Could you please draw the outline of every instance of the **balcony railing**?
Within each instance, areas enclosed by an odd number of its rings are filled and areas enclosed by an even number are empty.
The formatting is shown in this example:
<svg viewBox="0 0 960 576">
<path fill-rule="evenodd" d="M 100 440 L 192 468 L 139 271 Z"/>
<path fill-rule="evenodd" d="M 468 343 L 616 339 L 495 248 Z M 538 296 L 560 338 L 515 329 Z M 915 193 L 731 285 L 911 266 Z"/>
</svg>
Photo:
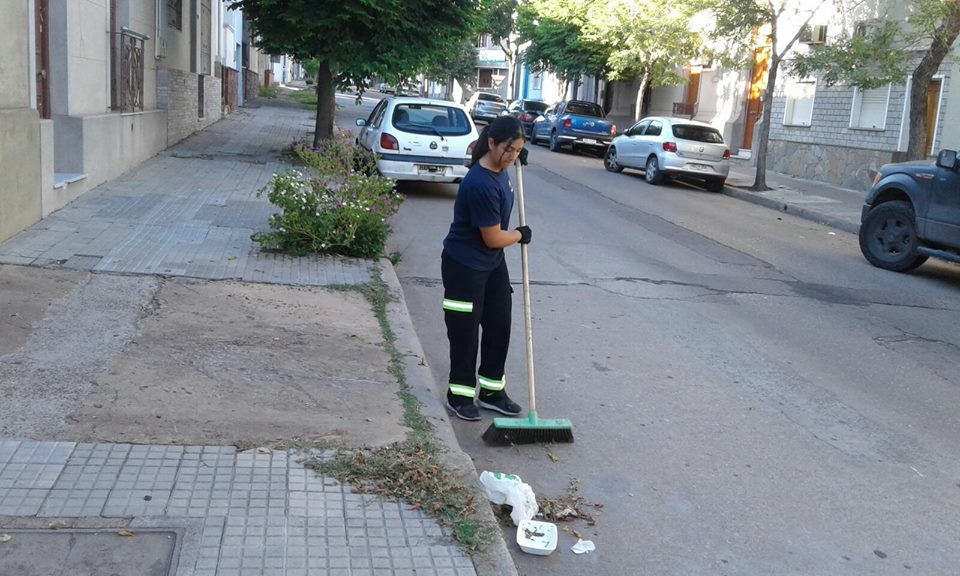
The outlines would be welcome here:
<svg viewBox="0 0 960 576">
<path fill-rule="evenodd" d="M 139 111 L 144 110 L 144 42 L 150 37 L 124 28 L 115 35 L 115 54 L 112 81 L 112 109 L 124 112 Z"/>
</svg>

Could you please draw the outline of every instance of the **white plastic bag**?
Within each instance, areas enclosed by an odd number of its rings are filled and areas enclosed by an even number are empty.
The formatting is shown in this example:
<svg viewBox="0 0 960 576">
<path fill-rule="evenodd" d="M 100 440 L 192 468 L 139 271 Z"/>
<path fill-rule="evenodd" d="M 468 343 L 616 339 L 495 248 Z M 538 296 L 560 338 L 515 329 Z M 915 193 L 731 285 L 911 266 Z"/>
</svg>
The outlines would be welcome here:
<svg viewBox="0 0 960 576">
<path fill-rule="evenodd" d="M 482 471 L 479 478 L 480 485 L 488 499 L 495 504 L 500 505 L 506 504 L 512 507 L 511 518 L 515 525 L 519 525 L 522 520 L 531 520 L 538 513 L 538 506 L 535 495 L 531 487 L 522 481 L 519 476 L 497 472 Z"/>
</svg>

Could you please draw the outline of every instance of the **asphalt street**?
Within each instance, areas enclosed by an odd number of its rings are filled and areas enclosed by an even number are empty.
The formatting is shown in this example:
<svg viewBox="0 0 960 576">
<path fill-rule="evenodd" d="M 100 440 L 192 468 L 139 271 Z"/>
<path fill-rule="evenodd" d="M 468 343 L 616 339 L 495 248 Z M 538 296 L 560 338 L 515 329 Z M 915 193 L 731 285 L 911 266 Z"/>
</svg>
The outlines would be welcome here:
<svg viewBox="0 0 960 576">
<path fill-rule="evenodd" d="M 479 438 L 490 422 L 454 423 L 461 444 L 479 469 L 517 473 L 542 497 L 561 496 L 575 479 L 597 522 L 565 522 L 558 552 L 548 558 L 529 556 L 512 547 L 520 573 L 568 575 L 821 574 L 842 575 L 955 574 L 960 557 L 954 538 L 960 527 L 960 378 L 956 369 L 960 315 L 960 267 L 931 261 L 909 276 L 873 269 L 860 255 L 854 235 L 684 184 L 647 185 L 639 172 L 606 173 L 599 158 L 533 148 L 525 175 L 528 221 L 535 234 L 530 249 L 538 402 L 540 416 L 572 419 L 576 444 L 489 449 Z M 441 394 L 447 376 L 447 345 L 440 304 L 439 255 L 457 190 L 453 185 L 406 185 L 407 200 L 395 218 L 391 249 L 403 255 L 397 269 L 413 320 Z M 508 391 L 526 405 L 518 249 L 507 249 L 515 287 L 514 338 L 507 369 Z M 574 531 L 595 542 L 598 551 L 580 557 L 571 554 Z"/>
</svg>

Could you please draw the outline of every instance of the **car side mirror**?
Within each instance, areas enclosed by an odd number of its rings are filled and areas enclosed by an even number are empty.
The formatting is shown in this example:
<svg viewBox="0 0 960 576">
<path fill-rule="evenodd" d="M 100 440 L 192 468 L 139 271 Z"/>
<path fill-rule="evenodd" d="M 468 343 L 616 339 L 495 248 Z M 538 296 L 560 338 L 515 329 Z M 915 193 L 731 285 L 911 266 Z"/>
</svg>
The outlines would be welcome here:
<svg viewBox="0 0 960 576">
<path fill-rule="evenodd" d="M 357 119 L 356 121 L 356 125 L 359 127 L 363 127 L 366 126 L 366 121 L 363 119 Z"/>
<path fill-rule="evenodd" d="M 938 155 L 936 165 L 939 167 L 951 170 L 956 170 L 957 166 L 957 151 L 946 149 L 940 151 Z"/>
</svg>

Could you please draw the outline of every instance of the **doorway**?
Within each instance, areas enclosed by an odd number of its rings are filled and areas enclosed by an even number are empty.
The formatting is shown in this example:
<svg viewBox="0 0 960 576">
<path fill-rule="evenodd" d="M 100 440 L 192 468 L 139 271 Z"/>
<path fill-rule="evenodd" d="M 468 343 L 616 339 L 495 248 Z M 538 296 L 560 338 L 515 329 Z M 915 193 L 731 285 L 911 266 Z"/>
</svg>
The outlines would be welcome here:
<svg viewBox="0 0 960 576">
<path fill-rule="evenodd" d="M 755 49 L 753 70 L 751 82 L 748 93 L 744 133 L 742 148 L 747 149 L 752 149 L 754 126 L 761 119 L 763 111 L 763 103 L 762 98 L 767 86 L 769 68 L 771 52 L 771 47 L 767 45 Z"/>
<path fill-rule="evenodd" d="M 35 0 L 35 28 L 36 72 L 36 101 L 37 109 L 41 118 L 47 119 L 51 118 L 49 58 L 49 0 Z"/>
</svg>

